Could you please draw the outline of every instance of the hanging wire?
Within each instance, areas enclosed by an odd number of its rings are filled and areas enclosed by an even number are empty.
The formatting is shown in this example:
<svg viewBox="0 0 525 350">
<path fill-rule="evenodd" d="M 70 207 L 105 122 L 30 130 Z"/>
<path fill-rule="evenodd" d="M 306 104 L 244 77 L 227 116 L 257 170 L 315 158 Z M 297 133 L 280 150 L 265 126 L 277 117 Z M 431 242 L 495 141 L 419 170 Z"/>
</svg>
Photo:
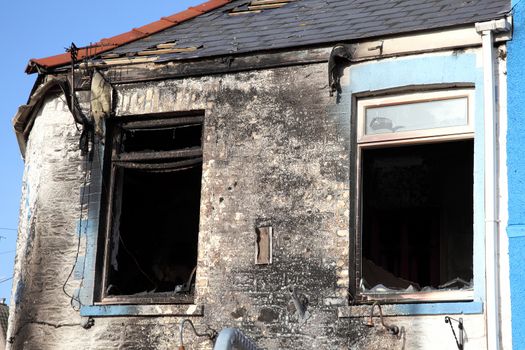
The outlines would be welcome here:
<svg viewBox="0 0 525 350">
<path fill-rule="evenodd" d="M 13 344 L 15 341 L 17 337 L 22 330 L 29 325 L 35 324 L 52 327 L 56 329 L 64 327 L 70 327 L 83 326 L 79 323 L 53 323 L 44 321 L 32 320 L 28 320 L 21 325 L 7 341 L 9 344 Z"/>
<path fill-rule="evenodd" d="M 73 42 L 72 44 L 71 42 L 70 48 L 66 49 L 66 51 L 70 53 L 71 59 L 71 94 L 70 99 L 71 97 L 71 103 L 70 103 L 73 109 L 77 108 L 75 101 L 76 101 L 75 94 L 75 69 L 74 67 L 76 63 L 77 59 L 77 53 L 78 49 Z M 80 129 L 78 125 L 78 123 L 75 119 L 75 126 L 78 132 L 80 132 Z"/>
<path fill-rule="evenodd" d="M 0 280 L 0 284 L 1 284 L 10 280 L 12 280 L 14 276 L 10 276 L 12 277 L 5 278 Z"/>
<path fill-rule="evenodd" d="M 128 249 L 119 231 L 113 234 L 117 234 L 120 243 L 124 250 L 130 257 L 140 273 L 150 282 L 155 289 L 159 286 L 155 283 L 152 279 L 146 272 L 132 252 Z M 99 164 L 99 168 L 100 174 L 103 174 L 103 165 L 98 150 L 94 152 Z M 102 181 L 101 180 L 103 190 L 106 196 L 109 195 L 109 189 L 105 181 L 105 177 L 101 175 Z M 111 212 L 110 222 L 114 222 L 114 212 L 112 209 Z"/>
<path fill-rule="evenodd" d="M 79 286 L 79 290 L 82 290 L 84 282 L 86 262 L 85 258 L 82 265 L 81 280 Z M 87 216 L 89 220 L 89 210 L 91 198 L 91 188 L 92 184 L 90 179 L 88 187 L 88 192 L 87 197 L 88 195 L 87 203 L 86 205 L 88 209 Z M 82 196 L 81 210 L 80 217 L 79 232 L 82 233 L 82 203 L 83 203 L 86 190 L 85 189 L 85 181 L 84 184 Z M 89 221 L 88 220 L 83 232 L 86 242 L 84 249 L 85 256 L 87 251 L 87 230 Z M 89 173 L 91 177 L 91 175 L 93 164 L 92 160 L 88 163 L 90 164 L 89 169 Z M 81 307 L 82 303 L 78 295 L 76 300 Z M 75 309 L 73 303 L 73 299 L 70 300 L 70 305 Z M 78 260 L 78 250 L 77 252 L 77 256 L 76 260 Z M 79 233 L 79 242 L 81 236 Z M 75 264 L 76 266 L 76 261 Z"/>
<path fill-rule="evenodd" d="M 507 14 L 513 13 L 511 12 L 524 0 L 519 0 L 519 1 L 515 3 L 512 7 L 510 11 L 507 12 Z"/>
<path fill-rule="evenodd" d="M 17 250 L 9 250 L 11 251 L 6 251 L 0 252 L 0 255 L 3 255 L 12 253 L 16 251 Z"/>
<path fill-rule="evenodd" d="M 89 162 L 89 157 L 85 157 L 84 173 L 84 177 L 82 189 L 82 193 L 80 201 L 80 211 L 79 226 L 77 234 L 78 238 L 77 242 L 77 246 L 74 263 L 62 287 L 64 294 L 70 298 L 70 304 L 75 311 L 78 311 L 78 309 L 73 302 L 76 301 L 81 307 L 82 305 L 80 298 L 73 293 L 69 294 L 69 292 L 65 289 L 77 265 L 80 250 L 82 233 L 83 214 L 84 200 L 86 193 L 86 185 L 88 190 L 88 211 L 89 209 L 89 201 L 90 197 L 91 183 L 87 186 L 88 174 L 91 172 L 92 162 Z M 83 283 L 84 274 L 82 271 L 82 278 L 80 286 L 81 287 Z M 88 164 L 90 165 L 88 171 Z M 85 260 L 84 265 L 85 267 Z"/>
</svg>

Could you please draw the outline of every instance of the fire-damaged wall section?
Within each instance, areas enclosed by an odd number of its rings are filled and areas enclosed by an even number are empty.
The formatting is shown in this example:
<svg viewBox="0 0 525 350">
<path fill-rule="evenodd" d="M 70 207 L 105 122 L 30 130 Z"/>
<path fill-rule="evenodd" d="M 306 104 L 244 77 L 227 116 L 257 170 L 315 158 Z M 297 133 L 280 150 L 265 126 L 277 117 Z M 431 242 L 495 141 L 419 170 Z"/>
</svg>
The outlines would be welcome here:
<svg viewBox="0 0 525 350">
<path fill-rule="evenodd" d="M 136 84 L 119 87 L 118 115 L 136 115 L 146 113 L 201 109 L 205 111 L 203 146 L 203 180 L 201 200 L 201 221 L 199 237 L 199 258 L 196 283 L 196 304 L 204 305 L 204 318 L 200 321 L 218 329 L 228 326 L 238 326 L 265 348 L 286 348 L 309 347 L 312 341 L 322 348 L 339 346 L 347 343 L 352 327 L 348 327 L 348 321 L 338 322 L 333 304 L 346 304 L 348 240 L 348 153 L 349 117 L 342 115 L 329 115 L 327 111 L 331 101 L 325 90 L 326 67 L 322 65 L 301 66 L 218 77 L 165 82 L 153 85 Z M 273 226 L 273 260 L 271 265 L 255 265 L 255 229 L 261 226 Z M 290 294 L 289 286 L 295 286 L 312 316 L 303 324 Z M 302 332 L 311 333 L 312 338 L 301 336 Z"/>
<path fill-rule="evenodd" d="M 329 112 L 332 101 L 326 91 L 326 65 L 318 64 L 220 76 L 137 84 L 117 85 L 116 116 L 132 116 L 152 113 L 204 110 L 203 161 L 200 224 L 195 299 L 195 305 L 203 308 L 203 316 L 191 317 L 198 326 L 208 325 L 218 330 L 228 326 L 239 327 L 263 348 L 334 348 L 346 345 L 357 337 L 357 331 L 368 331 L 360 325 L 350 327 L 350 319 L 338 319 L 336 307 L 347 303 L 348 269 L 348 248 L 349 114 Z M 32 321 L 52 320 L 54 324 L 81 322 L 61 287 L 75 261 L 78 237 L 75 228 L 80 219 L 79 190 L 84 184 L 82 160 L 76 146 L 76 130 L 70 121 L 56 119 L 62 115 L 50 107 L 61 103 L 58 97 L 47 102 L 30 137 L 25 181 L 28 187 L 36 171 L 43 172 L 37 192 L 55 193 L 64 208 L 49 204 L 49 199 L 31 202 L 31 212 L 46 213 L 45 221 L 33 218 L 32 232 L 39 249 L 33 253 L 38 264 L 27 264 L 19 250 L 19 266 L 24 263 L 25 275 L 39 276 L 19 291 L 23 301 L 32 300 L 30 309 L 19 310 L 11 331 L 12 349 L 21 348 L 28 338 L 36 349 L 69 348 L 80 343 L 86 348 L 114 347 L 152 349 L 170 348 L 177 342 L 178 324 L 183 317 L 95 317 L 95 326 L 88 330 L 76 326 L 56 328 Z M 82 241 L 77 266 L 66 290 L 93 288 L 90 281 L 95 274 L 94 256 L 85 253 L 86 246 L 97 232 L 98 212 L 87 213 L 84 205 L 83 220 L 90 228 Z M 271 226 L 273 231 L 272 264 L 255 265 L 255 228 Z M 292 287 L 307 312 L 307 320 L 296 308 L 290 291 Z M 102 193 L 91 193 L 89 207 L 96 212 Z M 187 336 L 189 345 L 199 341 L 202 348 L 212 348 L 208 341 Z M 100 175 L 99 164 L 90 170 L 94 182 Z M 142 239 L 152 239 L 146 232 Z M 41 288 L 33 284 L 41 280 Z"/>
<path fill-rule="evenodd" d="M 407 329 L 402 337 L 394 336 L 380 327 L 367 327 L 362 317 L 338 317 L 338 307 L 348 305 L 347 289 L 354 274 L 349 272 L 349 206 L 352 196 L 350 192 L 350 100 L 344 99 L 338 104 L 327 92 L 327 64 L 322 63 L 216 76 L 116 85 L 115 117 L 140 118 L 147 114 L 204 111 L 202 147 L 202 178 L 196 279 L 193 305 L 175 306 L 96 305 L 97 274 L 102 267 L 96 263 L 95 246 L 105 227 L 99 215 L 105 184 L 100 182 L 102 162 L 97 162 L 98 151 L 85 179 L 83 171 L 86 167 L 78 149 L 78 133 L 59 96 L 51 98 L 45 103 L 29 138 L 16 277 L 15 310 L 10 329 L 11 349 L 69 349 L 73 348 L 170 349 L 178 345 L 180 320 L 190 318 L 201 331 L 207 326 L 220 330 L 226 327 L 238 327 L 262 349 L 337 349 L 428 348 L 441 344 L 435 336 L 451 337 L 442 316 L 421 316 L 388 320 Z M 271 227 L 271 264 L 256 264 L 257 228 Z M 478 342 L 483 336 L 482 317 L 465 316 L 470 339 Z M 184 338 L 190 349 L 212 349 L 209 340 L 193 337 L 188 330 Z M 66 291 L 80 296 L 82 315 L 94 317 L 94 326 L 86 330 L 77 310 L 78 302 L 65 295 L 62 286 Z M 147 244 L 155 236 L 144 232 L 141 239 Z M 82 234 L 77 258 L 79 230 Z M 83 192 L 91 183 L 93 191 Z"/>
</svg>

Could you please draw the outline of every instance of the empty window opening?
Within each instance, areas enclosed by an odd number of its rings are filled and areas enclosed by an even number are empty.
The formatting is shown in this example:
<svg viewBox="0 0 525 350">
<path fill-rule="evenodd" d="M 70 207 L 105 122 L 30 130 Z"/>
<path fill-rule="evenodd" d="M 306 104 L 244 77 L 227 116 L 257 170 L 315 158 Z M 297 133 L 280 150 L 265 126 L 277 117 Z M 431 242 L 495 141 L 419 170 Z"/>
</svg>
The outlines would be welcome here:
<svg viewBox="0 0 525 350">
<path fill-rule="evenodd" d="M 473 259 L 473 139 L 397 147 L 362 149 L 362 291 L 377 292 L 465 289 L 471 288 Z"/>
<path fill-rule="evenodd" d="M 179 301 L 188 301 L 183 296 L 192 296 L 194 290 L 197 256 L 202 168 L 202 117 L 145 120 L 117 123 L 113 129 L 111 171 L 111 195 L 108 207 L 108 220 L 104 278 L 102 298 L 134 297 L 134 302 L 142 302 L 136 298 L 145 297 L 176 296 Z"/>
</svg>

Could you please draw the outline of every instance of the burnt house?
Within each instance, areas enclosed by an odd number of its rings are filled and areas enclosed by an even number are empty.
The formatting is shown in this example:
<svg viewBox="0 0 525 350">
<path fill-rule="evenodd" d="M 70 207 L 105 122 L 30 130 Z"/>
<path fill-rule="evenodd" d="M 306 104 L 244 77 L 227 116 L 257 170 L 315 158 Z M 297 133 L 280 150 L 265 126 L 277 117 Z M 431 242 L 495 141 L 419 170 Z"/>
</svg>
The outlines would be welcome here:
<svg viewBox="0 0 525 350">
<path fill-rule="evenodd" d="M 85 48 L 72 47 L 64 54 L 30 61 L 26 72 L 39 75 L 27 105 L 21 106 L 13 122 L 26 165 L 7 349 L 166 349 L 181 345 L 189 349 L 219 348 L 215 333 L 227 328 L 239 330 L 260 349 L 490 349 L 509 348 L 508 266 L 505 236 L 498 233 L 505 220 L 504 188 L 505 170 L 500 165 L 506 114 L 506 43 L 511 40 L 512 20 L 509 1 L 317 0 L 214 0 Z"/>
</svg>

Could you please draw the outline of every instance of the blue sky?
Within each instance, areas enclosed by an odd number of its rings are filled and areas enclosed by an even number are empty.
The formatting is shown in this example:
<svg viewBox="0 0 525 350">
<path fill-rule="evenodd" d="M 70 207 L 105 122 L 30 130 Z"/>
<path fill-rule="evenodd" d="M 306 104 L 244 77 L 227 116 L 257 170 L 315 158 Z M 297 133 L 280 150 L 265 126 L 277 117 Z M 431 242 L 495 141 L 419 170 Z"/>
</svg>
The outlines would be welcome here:
<svg viewBox="0 0 525 350">
<path fill-rule="evenodd" d="M 11 125 L 11 120 L 19 105 L 26 103 L 36 76 L 23 73 L 29 58 L 39 58 L 62 53 L 72 41 L 78 46 L 83 46 L 100 39 L 118 34 L 181 11 L 202 2 L 206 0 L 185 0 L 179 1 L 157 0 L 142 1 L 130 0 L 91 0 L 87 2 L 76 2 L 56 0 L 42 2 L 34 0 L 20 1 L 7 1 L 2 3 L 0 11 L 0 30 L 2 37 L 0 48 L 0 137 L 0 297 L 10 299 L 11 281 L 1 282 L 5 279 L 11 277 L 15 255 L 16 234 L 23 168 L 23 164 Z"/>
</svg>

